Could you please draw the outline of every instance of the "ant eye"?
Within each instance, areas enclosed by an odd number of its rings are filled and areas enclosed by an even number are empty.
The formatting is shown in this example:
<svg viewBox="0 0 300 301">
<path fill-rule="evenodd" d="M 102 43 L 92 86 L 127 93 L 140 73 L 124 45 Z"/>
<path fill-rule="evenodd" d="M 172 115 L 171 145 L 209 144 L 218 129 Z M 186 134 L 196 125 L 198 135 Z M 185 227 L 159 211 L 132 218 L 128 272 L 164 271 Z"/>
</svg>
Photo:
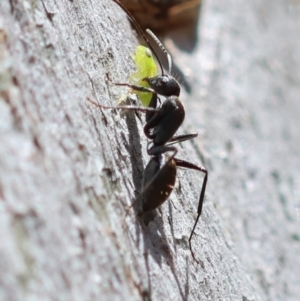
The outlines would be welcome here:
<svg viewBox="0 0 300 301">
<path fill-rule="evenodd" d="M 162 76 L 162 81 L 163 83 L 167 83 L 169 81 L 168 77 L 164 76 L 163 78 Z"/>
</svg>

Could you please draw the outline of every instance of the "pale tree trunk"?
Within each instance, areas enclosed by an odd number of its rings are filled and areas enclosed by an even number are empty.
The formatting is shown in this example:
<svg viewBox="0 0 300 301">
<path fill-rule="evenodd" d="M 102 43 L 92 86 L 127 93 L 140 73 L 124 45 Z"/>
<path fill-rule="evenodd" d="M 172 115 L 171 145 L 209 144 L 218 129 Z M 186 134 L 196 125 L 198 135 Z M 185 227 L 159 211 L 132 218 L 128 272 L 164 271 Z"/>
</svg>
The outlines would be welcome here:
<svg viewBox="0 0 300 301">
<path fill-rule="evenodd" d="M 210 171 L 204 209 L 193 240 L 194 251 L 200 265 L 192 259 L 187 242 L 194 221 L 203 175 L 193 171 L 179 170 L 176 187 L 170 198 L 147 224 L 131 210 L 126 216 L 126 210 L 140 189 L 144 167 L 149 159 L 146 152 L 147 141 L 142 130 L 144 121 L 134 114 L 100 109 L 87 102 L 88 97 L 106 105 L 115 105 L 127 89 L 114 86 L 106 80 L 106 73 L 117 82 L 126 82 L 133 69 L 131 57 L 137 42 L 124 12 L 112 1 L 41 1 L 1 0 L 0 7 L 0 289 L 0 300 L 235 300 L 298 300 L 300 295 L 300 263 L 299 259 L 300 247 L 299 218 L 295 209 L 299 205 L 300 173 L 300 100 L 300 31 L 299 6 L 296 1 L 240 1 L 209 0 L 203 3 L 196 38 L 193 42 L 181 33 L 173 33 L 164 41 L 172 53 L 178 69 L 185 75 L 191 91 L 182 90 L 181 98 L 186 107 L 186 119 L 179 133 L 200 132 L 198 137 L 179 146 L 179 157 L 204 166 Z"/>
</svg>

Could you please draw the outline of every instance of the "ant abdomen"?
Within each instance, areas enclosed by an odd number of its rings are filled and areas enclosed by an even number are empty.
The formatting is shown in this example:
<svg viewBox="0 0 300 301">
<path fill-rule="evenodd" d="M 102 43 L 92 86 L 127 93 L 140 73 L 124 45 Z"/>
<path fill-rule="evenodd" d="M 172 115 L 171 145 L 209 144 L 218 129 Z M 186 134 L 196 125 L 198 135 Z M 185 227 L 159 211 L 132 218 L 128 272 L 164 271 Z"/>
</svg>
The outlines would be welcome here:
<svg viewBox="0 0 300 301">
<path fill-rule="evenodd" d="M 145 169 L 142 184 L 142 192 L 139 196 L 137 200 L 137 211 L 139 216 L 146 212 L 156 209 L 166 201 L 171 193 L 175 184 L 177 169 L 175 160 L 171 157 L 172 158 L 167 158 L 167 162 L 163 162 L 163 155 L 152 157 Z"/>
</svg>

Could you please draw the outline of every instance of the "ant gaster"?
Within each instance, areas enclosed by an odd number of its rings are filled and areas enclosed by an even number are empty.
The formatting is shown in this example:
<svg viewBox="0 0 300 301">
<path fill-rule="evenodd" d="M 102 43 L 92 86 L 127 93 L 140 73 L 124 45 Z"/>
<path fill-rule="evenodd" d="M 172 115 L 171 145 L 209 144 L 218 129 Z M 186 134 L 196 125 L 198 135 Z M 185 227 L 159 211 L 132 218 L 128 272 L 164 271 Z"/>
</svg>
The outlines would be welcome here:
<svg viewBox="0 0 300 301">
<path fill-rule="evenodd" d="M 191 242 L 197 224 L 201 214 L 207 181 L 208 173 L 206 169 L 187 161 L 175 158 L 178 151 L 174 144 L 194 138 L 198 135 L 197 133 L 174 136 L 184 119 L 185 115 L 184 107 L 179 98 L 180 92 L 180 86 L 176 79 L 170 75 L 165 74 L 161 63 L 156 53 L 135 19 L 119 0 L 112 0 L 124 10 L 156 57 L 161 70 L 161 75 L 143 79 L 149 84 L 150 88 L 123 83 L 113 83 L 116 85 L 129 87 L 134 90 L 152 93 L 151 101 L 148 107 L 126 106 L 113 107 L 100 105 L 88 99 L 92 103 L 100 108 L 109 109 L 123 109 L 136 111 L 140 111 L 146 113 L 146 124 L 144 127 L 144 133 L 149 140 L 147 152 L 151 158 L 144 171 L 142 183 L 142 190 L 132 205 L 136 204 L 138 215 L 155 209 L 167 200 L 173 189 L 176 178 L 177 167 L 181 167 L 199 171 L 205 174 L 200 194 L 196 220 L 189 238 L 189 246 L 193 259 L 198 262 L 193 253 Z M 146 31 L 158 45 L 168 59 L 169 71 L 171 75 L 172 61 L 170 56 L 157 37 L 148 29 Z M 160 106 L 157 107 L 158 95 L 162 95 L 166 98 Z M 169 156 L 164 154 L 169 152 L 173 153 Z"/>
</svg>

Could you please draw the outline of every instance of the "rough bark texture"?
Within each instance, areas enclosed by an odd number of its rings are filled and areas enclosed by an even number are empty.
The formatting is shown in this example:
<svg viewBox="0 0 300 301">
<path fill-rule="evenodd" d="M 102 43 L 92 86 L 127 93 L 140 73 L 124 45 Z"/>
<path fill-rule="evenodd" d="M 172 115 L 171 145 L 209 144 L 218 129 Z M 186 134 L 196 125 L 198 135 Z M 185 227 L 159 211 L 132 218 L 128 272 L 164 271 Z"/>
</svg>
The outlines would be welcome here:
<svg viewBox="0 0 300 301">
<path fill-rule="evenodd" d="M 203 176 L 198 172 L 180 171 L 175 189 L 169 200 L 146 227 L 131 210 L 126 217 L 126 207 L 131 203 L 140 187 L 143 168 L 149 159 L 146 153 L 146 140 L 142 131 L 143 123 L 134 115 L 108 110 L 102 111 L 86 102 L 87 96 L 101 103 L 115 105 L 118 99 L 126 90 L 106 82 L 106 72 L 116 81 L 126 82 L 133 67 L 130 59 L 136 40 L 124 13 L 111 1 L 48 1 L 1 0 L 0 5 L 0 289 L 0 300 L 244 300 L 299 300 L 300 243 L 299 220 L 296 209 L 299 205 L 300 173 L 300 117 L 300 38 L 299 1 L 276 1 L 209 0 L 203 3 L 196 41 L 192 42 L 182 35 L 173 34 L 166 41 L 180 70 L 186 75 L 191 88 L 189 93 L 183 91 L 181 97 L 186 106 L 186 119 L 180 133 L 199 131 L 199 137 L 181 145 L 179 157 L 206 166 L 210 173 L 204 210 L 193 241 L 195 253 L 201 264 L 192 260 L 187 242 L 193 223 Z"/>
</svg>

